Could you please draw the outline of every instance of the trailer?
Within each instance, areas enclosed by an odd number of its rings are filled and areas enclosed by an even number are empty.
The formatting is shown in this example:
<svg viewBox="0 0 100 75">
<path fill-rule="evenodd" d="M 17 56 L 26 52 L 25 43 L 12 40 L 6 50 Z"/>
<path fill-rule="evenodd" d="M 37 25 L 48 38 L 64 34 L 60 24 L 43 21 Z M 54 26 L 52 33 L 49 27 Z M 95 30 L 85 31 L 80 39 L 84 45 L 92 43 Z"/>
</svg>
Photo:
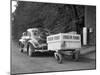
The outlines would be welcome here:
<svg viewBox="0 0 100 75">
<path fill-rule="evenodd" d="M 77 61 L 79 58 L 80 51 L 81 49 L 80 50 L 81 46 L 81 36 L 78 34 L 64 33 L 60 33 L 58 34 L 47 36 L 47 43 L 48 47 L 47 45 L 48 49 L 48 50 L 55 51 L 54 55 L 56 60 L 57 60 L 58 63 L 62 63 L 62 59 L 64 55 L 70 55 L 74 58 L 73 59 Z"/>
</svg>

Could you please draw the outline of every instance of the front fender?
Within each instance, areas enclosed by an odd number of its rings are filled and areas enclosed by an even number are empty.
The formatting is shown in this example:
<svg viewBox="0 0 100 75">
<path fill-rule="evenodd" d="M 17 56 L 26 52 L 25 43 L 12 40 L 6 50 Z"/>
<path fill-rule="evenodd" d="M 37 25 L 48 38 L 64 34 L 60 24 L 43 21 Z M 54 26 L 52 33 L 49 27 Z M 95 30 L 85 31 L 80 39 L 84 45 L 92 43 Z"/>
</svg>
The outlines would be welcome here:
<svg viewBox="0 0 100 75">
<path fill-rule="evenodd" d="M 31 43 L 36 49 L 37 47 L 36 43 L 32 40 L 29 40 L 28 43 Z"/>
</svg>

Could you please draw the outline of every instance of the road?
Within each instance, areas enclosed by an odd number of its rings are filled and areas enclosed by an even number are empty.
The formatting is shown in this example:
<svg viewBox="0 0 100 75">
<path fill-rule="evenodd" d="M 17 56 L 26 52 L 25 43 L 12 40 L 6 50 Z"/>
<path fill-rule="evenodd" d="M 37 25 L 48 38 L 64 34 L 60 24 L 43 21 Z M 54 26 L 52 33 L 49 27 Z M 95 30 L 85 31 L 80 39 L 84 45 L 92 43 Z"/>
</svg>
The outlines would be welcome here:
<svg viewBox="0 0 100 75">
<path fill-rule="evenodd" d="M 12 43 L 11 52 L 11 72 L 12 74 L 19 73 L 29 73 L 44 72 L 59 71 L 63 71 L 74 70 L 78 70 L 91 69 L 95 69 L 96 65 L 95 64 L 95 59 L 90 59 L 83 56 L 81 57 L 80 58 L 78 62 L 73 61 L 71 57 L 65 57 L 62 64 L 58 64 L 56 60 L 54 59 L 53 54 L 54 53 L 49 54 L 51 53 L 46 53 L 42 54 L 44 53 L 39 53 L 32 57 L 27 56 L 27 54 L 25 53 L 20 53 L 18 49 L 19 49 L 17 45 L 17 43 L 16 45 L 13 41 Z"/>
</svg>

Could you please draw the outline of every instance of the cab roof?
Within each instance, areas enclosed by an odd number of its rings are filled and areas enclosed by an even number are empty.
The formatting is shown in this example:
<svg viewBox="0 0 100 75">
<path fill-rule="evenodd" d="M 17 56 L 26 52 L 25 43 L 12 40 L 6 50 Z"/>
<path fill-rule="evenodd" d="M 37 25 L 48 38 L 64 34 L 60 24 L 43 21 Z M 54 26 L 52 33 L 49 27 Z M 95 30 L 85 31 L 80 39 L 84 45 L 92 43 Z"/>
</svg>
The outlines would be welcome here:
<svg viewBox="0 0 100 75">
<path fill-rule="evenodd" d="M 30 28 L 28 29 L 26 30 L 30 32 L 34 31 L 38 31 L 38 28 Z"/>
</svg>

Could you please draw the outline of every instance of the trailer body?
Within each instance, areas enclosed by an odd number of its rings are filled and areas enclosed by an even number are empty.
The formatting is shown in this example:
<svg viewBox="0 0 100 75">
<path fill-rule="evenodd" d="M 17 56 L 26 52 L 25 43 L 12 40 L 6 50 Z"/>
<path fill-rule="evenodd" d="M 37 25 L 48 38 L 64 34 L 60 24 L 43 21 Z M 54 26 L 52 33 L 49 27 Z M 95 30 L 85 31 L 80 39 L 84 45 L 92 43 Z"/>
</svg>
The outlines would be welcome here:
<svg viewBox="0 0 100 75">
<path fill-rule="evenodd" d="M 76 61 L 79 59 L 80 49 L 81 51 L 80 47 L 81 49 L 81 36 L 78 34 L 64 33 L 60 33 L 58 34 L 47 36 L 47 46 L 48 44 L 47 48 L 48 46 L 48 50 L 55 51 L 54 55 L 56 60 L 59 62 L 57 63 L 62 63 L 63 56 L 66 55 L 72 55 L 73 59 L 77 60 Z"/>
<path fill-rule="evenodd" d="M 48 46 L 48 50 L 62 50 L 75 49 L 81 48 L 81 39 L 80 35 L 76 34 L 62 33 L 58 33 L 60 34 L 52 35 L 48 36 L 47 39 Z"/>
</svg>

